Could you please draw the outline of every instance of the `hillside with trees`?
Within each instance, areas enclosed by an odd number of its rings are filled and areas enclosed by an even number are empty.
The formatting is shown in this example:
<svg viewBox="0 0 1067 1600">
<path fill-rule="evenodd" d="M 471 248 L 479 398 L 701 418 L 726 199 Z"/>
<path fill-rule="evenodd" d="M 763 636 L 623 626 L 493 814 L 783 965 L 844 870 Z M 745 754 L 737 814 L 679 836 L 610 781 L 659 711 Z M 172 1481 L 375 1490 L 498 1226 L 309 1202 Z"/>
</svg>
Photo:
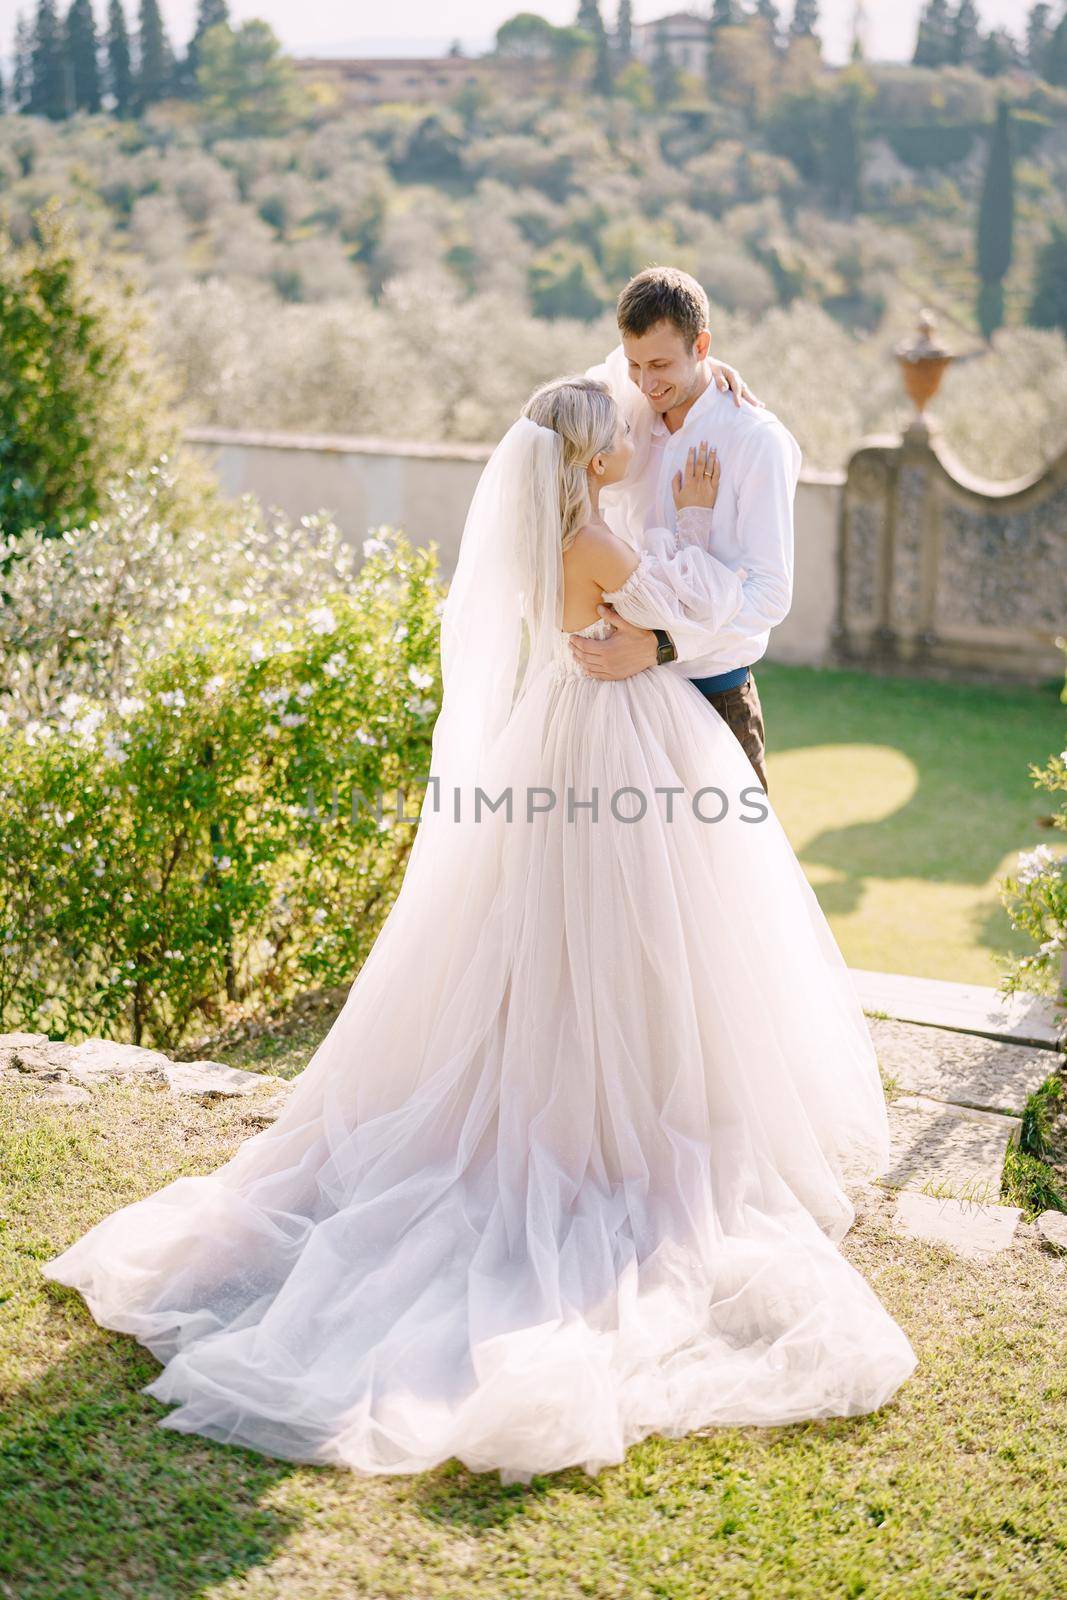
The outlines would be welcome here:
<svg viewBox="0 0 1067 1600">
<path fill-rule="evenodd" d="M 860 434 L 904 418 L 891 347 L 911 331 L 919 305 L 933 305 L 950 346 L 976 357 L 950 375 L 938 410 L 953 446 L 972 470 L 1001 477 L 1032 469 L 1062 446 L 1067 389 L 1067 17 L 1035 3 L 1024 38 L 985 28 L 972 0 L 927 0 L 909 65 L 865 61 L 861 34 L 846 67 L 823 61 L 815 0 L 799 0 L 789 19 L 771 1 L 714 0 L 698 73 L 677 65 L 664 29 L 641 60 L 628 0 L 608 20 L 597 0 L 582 0 L 570 28 L 524 12 L 507 21 L 464 89 L 444 99 L 352 105 L 332 81 L 287 58 L 264 22 L 231 23 L 224 0 L 201 0 L 194 34 L 181 48 L 167 36 L 157 0 L 96 14 L 91 0 L 40 0 L 19 24 L 0 126 L 0 217 L 13 247 L 33 237 L 36 212 L 54 196 L 77 229 L 128 269 L 153 318 L 155 348 L 173 369 L 191 421 L 427 438 L 492 439 L 542 377 L 596 360 L 614 341 L 612 305 L 624 279 L 650 261 L 675 261 L 702 279 L 713 304 L 713 342 L 796 431 L 811 465 L 838 466 Z M 1012 396 L 1013 415 L 998 418 L 987 403 L 990 384 Z"/>
</svg>

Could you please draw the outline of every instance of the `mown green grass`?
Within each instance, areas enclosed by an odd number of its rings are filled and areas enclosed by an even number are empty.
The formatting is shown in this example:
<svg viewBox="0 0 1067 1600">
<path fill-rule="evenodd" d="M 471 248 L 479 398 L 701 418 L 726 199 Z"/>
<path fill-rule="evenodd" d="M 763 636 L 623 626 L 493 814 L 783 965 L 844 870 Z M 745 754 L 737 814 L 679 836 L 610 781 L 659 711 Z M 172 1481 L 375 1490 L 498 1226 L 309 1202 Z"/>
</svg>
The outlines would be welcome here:
<svg viewBox="0 0 1067 1600">
<path fill-rule="evenodd" d="M 1028 763 L 1043 764 L 1067 745 L 1067 714 L 1055 682 L 1040 688 L 1008 688 L 933 682 L 840 670 L 819 670 L 759 662 L 754 673 L 766 717 L 769 793 L 850 967 L 996 985 L 1008 956 L 1028 953 L 1030 941 L 1010 928 L 995 882 L 1015 865 L 1018 851 L 1057 840 L 1038 820 L 1050 810 L 1050 797 L 1033 787 Z"/>
<path fill-rule="evenodd" d="M 61 1108 L 0 1084 L 0 1257 L 5 1298 L 0 1308 L 0 1380 L 6 1400 L 0 1432 L 0 1593 L 23 1600 L 246 1600 L 711 1600 L 1050 1600 L 1067 1593 L 1062 1463 L 1067 1414 L 1062 1264 L 1030 1240 L 989 1266 L 965 1263 L 938 1247 L 899 1241 L 887 1229 L 891 1200 L 874 1196 L 843 1247 L 915 1344 L 919 1369 L 878 1415 L 769 1430 L 726 1429 L 681 1440 L 648 1439 L 593 1480 L 578 1469 L 503 1489 L 496 1474 L 473 1474 L 454 1461 L 419 1477 L 362 1480 L 340 1471 L 280 1462 L 154 1426 L 166 1409 L 140 1392 L 158 1366 L 133 1340 L 96 1328 L 78 1296 L 43 1281 L 39 1265 L 107 1212 L 182 1173 L 210 1170 L 258 1125 L 254 1100 L 205 1107 L 144 1088 L 109 1087 L 84 1107 Z"/>
</svg>

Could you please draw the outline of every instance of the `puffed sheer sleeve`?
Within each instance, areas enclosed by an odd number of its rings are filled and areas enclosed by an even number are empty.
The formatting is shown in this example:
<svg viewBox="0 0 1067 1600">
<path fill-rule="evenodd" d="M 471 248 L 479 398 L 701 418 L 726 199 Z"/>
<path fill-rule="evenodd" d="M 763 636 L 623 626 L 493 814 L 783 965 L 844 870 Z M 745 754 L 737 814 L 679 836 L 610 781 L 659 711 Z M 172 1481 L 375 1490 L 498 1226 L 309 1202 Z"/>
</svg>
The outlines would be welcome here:
<svg viewBox="0 0 1067 1600">
<path fill-rule="evenodd" d="M 684 653 L 691 655 L 707 648 L 708 634 L 728 624 L 741 608 L 744 598 L 742 584 L 748 573 L 745 568 L 734 570 L 710 554 L 703 544 L 710 530 L 710 511 L 692 506 L 678 512 L 678 533 L 658 528 L 647 531 L 638 565 L 617 591 L 605 591 L 602 597 L 626 619 L 641 627 L 667 629 L 682 655 L 686 643 L 695 646 Z"/>
</svg>

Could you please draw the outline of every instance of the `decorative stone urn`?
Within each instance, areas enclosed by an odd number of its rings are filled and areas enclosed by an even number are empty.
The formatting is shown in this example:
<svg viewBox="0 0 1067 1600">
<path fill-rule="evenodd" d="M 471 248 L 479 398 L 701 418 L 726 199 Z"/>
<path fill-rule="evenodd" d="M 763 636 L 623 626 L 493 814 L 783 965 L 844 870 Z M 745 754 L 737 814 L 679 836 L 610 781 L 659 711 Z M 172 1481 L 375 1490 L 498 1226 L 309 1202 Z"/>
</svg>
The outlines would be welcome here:
<svg viewBox="0 0 1067 1600">
<path fill-rule="evenodd" d="M 835 664 L 978 682 L 1019 682 L 1037 685 L 1062 679 L 1063 661 L 1059 640 L 1067 631 L 1067 451 L 1026 477 L 993 482 L 963 468 L 925 414 L 950 364 L 958 367 L 977 356 L 977 350 L 951 354 L 937 342 L 934 317 L 924 310 L 914 340 L 895 349 L 904 386 L 915 409 L 904 435 L 890 434 L 865 438 L 849 459 L 839 510 L 837 561 L 837 607 L 832 636 Z"/>
<path fill-rule="evenodd" d="M 935 341 L 936 319 L 931 311 L 925 309 L 920 312 L 917 337 L 912 344 L 900 344 L 895 351 L 899 363 L 906 391 L 917 409 L 908 431 L 926 436 L 930 430 L 930 424 L 924 414 L 925 408 L 938 392 L 944 373 L 955 357 Z"/>
</svg>

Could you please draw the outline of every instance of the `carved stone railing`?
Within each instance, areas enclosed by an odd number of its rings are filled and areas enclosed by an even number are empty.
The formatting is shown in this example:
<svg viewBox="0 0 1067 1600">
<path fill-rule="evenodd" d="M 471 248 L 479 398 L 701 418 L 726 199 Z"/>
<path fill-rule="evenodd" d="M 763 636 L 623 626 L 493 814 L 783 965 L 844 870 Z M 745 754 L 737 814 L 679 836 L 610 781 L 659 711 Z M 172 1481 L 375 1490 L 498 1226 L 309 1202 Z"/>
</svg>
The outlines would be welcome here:
<svg viewBox="0 0 1067 1600">
<path fill-rule="evenodd" d="M 839 663 L 993 681 L 1041 682 L 1062 677 L 1065 661 L 1056 641 L 1067 634 L 1067 452 L 1034 476 L 1001 483 L 978 479 L 963 469 L 919 415 L 903 437 L 868 438 L 850 459 L 839 512 L 837 616 L 832 633 L 833 658 Z"/>
</svg>

